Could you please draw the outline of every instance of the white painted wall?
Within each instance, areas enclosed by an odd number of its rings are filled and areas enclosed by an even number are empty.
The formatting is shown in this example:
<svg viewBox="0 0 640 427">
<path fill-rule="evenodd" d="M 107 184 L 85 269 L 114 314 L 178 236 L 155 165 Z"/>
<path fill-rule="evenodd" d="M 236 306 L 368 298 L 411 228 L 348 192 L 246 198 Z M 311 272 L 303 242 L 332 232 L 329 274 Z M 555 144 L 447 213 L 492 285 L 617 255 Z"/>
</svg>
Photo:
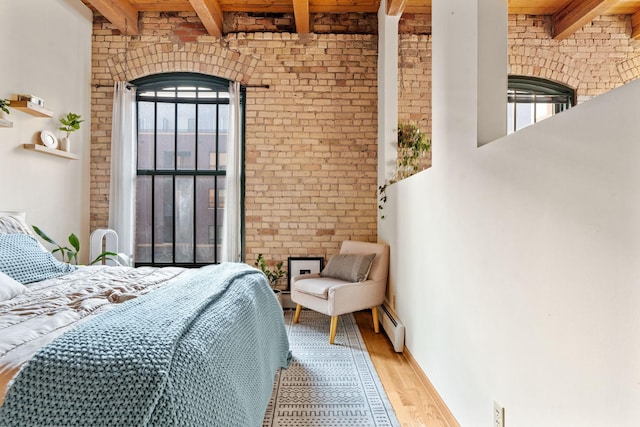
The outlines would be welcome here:
<svg viewBox="0 0 640 427">
<path fill-rule="evenodd" d="M 508 59 L 507 55 L 508 43 L 508 2 L 503 0 L 486 0 L 480 3 L 483 7 L 478 7 L 478 138 L 478 145 L 483 145 L 506 135 L 507 123 L 507 105 L 505 101 L 505 95 L 508 89 Z M 500 86 L 500 90 L 495 89 Z"/>
<path fill-rule="evenodd" d="M 391 178 L 395 172 L 395 166 L 397 155 L 398 100 L 398 40 L 399 16 L 387 16 L 386 11 L 386 0 L 382 0 L 378 12 L 378 127 L 378 185 L 382 185 L 387 180 Z"/>
<path fill-rule="evenodd" d="M 476 149 L 473 133 L 477 126 L 464 115 L 457 125 L 463 129 L 442 131 L 433 144 L 459 147 L 442 151 L 430 169 L 390 187 L 385 219 L 379 223 L 380 238 L 392 244 L 391 277 L 396 294 L 396 311 L 407 327 L 406 344 L 462 426 L 491 426 L 494 399 L 506 408 L 506 426 L 530 427 L 577 426 L 640 426 L 640 157 L 639 80 L 521 131 Z M 434 116 L 441 109 L 453 108 L 434 85 Z M 464 94 L 458 92 L 448 94 L 452 104 Z M 434 45 L 434 84 L 438 54 Z"/>
<path fill-rule="evenodd" d="M 90 101 L 92 12 L 78 0 L 56 0 L 52 1 L 32 0 L 0 0 L 0 59 L 0 97 L 14 99 L 16 94 L 33 94 L 45 100 L 45 107 L 55 113 L 53 118 L 37 118 L 12 108 L 10 115 L 2 115 L 14 123 L 13 128 L 0 128 L 0 210 L 22 210 L 27 212 L 28 222 L 39 226 L 61 243 L 66 241 L 68 235 L 73 231 L 81 238 L 83 261 L 88 257 L 89 207 Z M 72 134 L 72 151 L 80 156 L 80 160 L 68 160 L 22 149 L 22 144 L 37 142 L 41 130 L 54 131 L 59 138 L 64 132 L 57 131 L 59 118 L 70 111 L 81 114 L 84 121 L 80 130 Z"/>
</svg>

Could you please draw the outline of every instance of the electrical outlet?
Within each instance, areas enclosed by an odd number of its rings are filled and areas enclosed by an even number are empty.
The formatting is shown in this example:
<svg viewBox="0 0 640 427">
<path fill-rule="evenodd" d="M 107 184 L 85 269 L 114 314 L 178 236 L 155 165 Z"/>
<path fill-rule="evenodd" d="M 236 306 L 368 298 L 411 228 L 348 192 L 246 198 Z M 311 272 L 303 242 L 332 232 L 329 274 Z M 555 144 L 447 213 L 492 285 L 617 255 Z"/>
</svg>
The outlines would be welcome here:
<svg viewBox="0 0 640 427">
<path fill-rule="evenodd" d="M 505 427 L 505 412 L 504 408 L 494 401 L 494 422 L 493 427 Z"/>
</svg>

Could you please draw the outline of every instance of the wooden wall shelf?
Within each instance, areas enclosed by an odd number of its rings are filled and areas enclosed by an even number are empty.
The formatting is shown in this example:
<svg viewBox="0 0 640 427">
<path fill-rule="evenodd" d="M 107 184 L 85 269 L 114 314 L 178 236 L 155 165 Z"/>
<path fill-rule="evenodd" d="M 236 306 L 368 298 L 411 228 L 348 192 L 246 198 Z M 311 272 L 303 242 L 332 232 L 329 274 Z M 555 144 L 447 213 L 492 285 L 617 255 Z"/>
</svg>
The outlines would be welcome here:
<svg viewBox="0 0 640 427">
<path fill-rule="evenodd" d="M 36 144 L 23 144 L 23 148 L 27 150 L 35 151 L 47 154 L 65 158 L 74 160 L 78 160 L 79 156 L 73 153 L 56 149 L 49 148 L 42 145 Z"/>
<path fill-rule="evenodd" d="M 13 122 L 10 121 L 2 118 L 0 118 L 0 127 L 4 127 L 8 128 L 13 127 Z"/>
<path fill-rule="evenodd" d="M 28 101 L 22 101 L 10 100 L 10 107 L 14 108 L 37 117 L 52 117 L 54 113 L 38 105 Z"/>
</svg>

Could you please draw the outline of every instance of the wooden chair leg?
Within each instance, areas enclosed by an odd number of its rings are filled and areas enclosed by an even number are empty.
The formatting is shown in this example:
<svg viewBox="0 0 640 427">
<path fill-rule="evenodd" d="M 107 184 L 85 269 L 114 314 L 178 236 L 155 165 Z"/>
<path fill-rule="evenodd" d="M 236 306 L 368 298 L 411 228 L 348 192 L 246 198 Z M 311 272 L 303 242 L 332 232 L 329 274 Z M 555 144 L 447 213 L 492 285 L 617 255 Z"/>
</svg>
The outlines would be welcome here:
<svg viewBox="0 0 640 427">
<path fill-rule="evenodd" d="M 330 335 L 329 340 L 330 344 L 334 344 L 335 337 L 337 330 L 338 316 L 332 316 L 331 318 Z"/>
<path fill-rule="evenodd" d="M 374 331 L 375 333 L 379 333 L 379 325 L 378 310 L 377 305 L 376 307 L 372 307 L 372 311 L 373 323 Z"/>
<path fill-rule="evenodd" d="M 295 314 L 294 316 L 293 323 L 298 323 L 302 307 L 301 304 L 297 304 Z"/>
</svg>

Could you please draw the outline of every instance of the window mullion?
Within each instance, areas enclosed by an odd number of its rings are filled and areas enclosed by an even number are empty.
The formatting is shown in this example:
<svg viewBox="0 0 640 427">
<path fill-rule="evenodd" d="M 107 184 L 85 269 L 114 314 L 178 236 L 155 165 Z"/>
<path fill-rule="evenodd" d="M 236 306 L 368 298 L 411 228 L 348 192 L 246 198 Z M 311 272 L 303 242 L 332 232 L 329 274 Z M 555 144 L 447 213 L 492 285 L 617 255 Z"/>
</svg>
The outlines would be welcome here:
<svg viewBox="0 0 640 427">
<path fill-rule="evenodd" d="M 155 206 L 156 208 L 155 199 L 155 190 L 156 178 L 152 176 L 151 201 L 151 262 L 155 264 Z M 153 128 L 154 135 L 153 139 L 153 143 L 154 169 L 157 170 L 158 166 L 158 125 L 157 121 L 158 119 L 158 103 L 154 102 Z"/>
<path fill-rule="evenodd" d="M 174 148 L 174 173 L 172 176 L 172 192 L 173 196 L 172 217 L 172 262 L 176 263 L 176 247 L 177 225 L 177 208 L 178 204 L 176 190 L 176 173 L 178 170 L 178 137 L 179 119 L 178 115 L 179 105 L 176 101 L 174 104 Z M 176 97 L 177 95 L 177 88 L 176 90 Z"/>
<path fill-rule="evenodd" d="M 192 238 L 193 248 L 192 255 L 193 253 L 192 262 L 195 263 L 197 258 L 197 228 L 198 224 L 197 219 L 198 206 L 197 195 L 197 175 L 199 167 L 198 158 L 199 148 L 198 150 L 199 142 L 199 103 L 195 103 L 195 113 L 194 154 L 195 161 L 194 166 L 195 169 L 193 179 L 193 234 Z M 198 89 L 196 89 L 196 95 L 198 95 Z"/>
<path fill-rule="evenodd" d="M 176 235 L 177 223 L 176 219 L 177 217 L 176 213 L 178 202 L 177 204 L 176 183 L 176 175 L 172 175 L 172 192 L 173 196 L 172 211 L 172 263 L 176 263 Z"/>
<path fill-rule="evenodd" d="M 156 182 L 155 176 L 152 176 L 151 181 L 151 262 L 155 264 L 155 180 Z"/>
<path fill-rule="evenodd" d="M 214 233 L 214 240 L 213 244 L 214 248 L 214 262 L 218 264 L 218 237 L 219 239 L 218 232 L 218 214 L 217 216 L 219 206 L 218 191 L 218 179 L 217 176 L 214 180 L 214 189 L 215 203 L 213 211 Z"/>
</svg>

